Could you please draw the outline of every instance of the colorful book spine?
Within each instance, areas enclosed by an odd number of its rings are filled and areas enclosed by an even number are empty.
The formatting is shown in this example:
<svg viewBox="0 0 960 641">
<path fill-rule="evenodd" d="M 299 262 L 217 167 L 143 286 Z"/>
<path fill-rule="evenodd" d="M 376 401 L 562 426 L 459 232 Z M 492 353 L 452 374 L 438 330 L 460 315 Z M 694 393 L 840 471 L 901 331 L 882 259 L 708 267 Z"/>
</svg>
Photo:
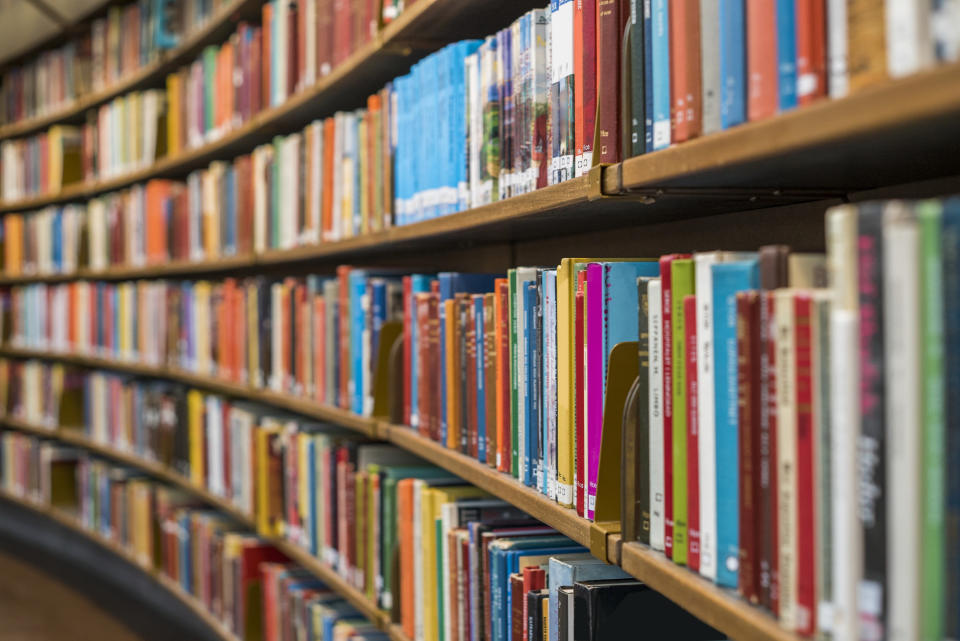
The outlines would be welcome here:
<svg viewBox="0 0 960 641">
<path fill-rule="evenodd" d="M 651 279 L 648 290 L 650 344 L 650 381 L 648 398 L 649 410 L 649 465 L 650 487 L 650 545 L 654 550 L 663 551 L 665 547 L 664 500 L 665 493 L 664 482 L 664 448 L 663 403 L 664 399 L 663 386 L 663 369 L 662 304 L 661 279 Z"/>
<path fill-rule="evenodd" d="M 721 126 L 726 129 L 742 123 L 746 121 L 746 45 L 744 0 L 718 0 L 719 4 L 720 43 L 719 49 L 721 84 L 720 94 Z"/>
<path fill-rule="evenodd" d="M 688 555 L 687 564 L 691 571 L 699 572 L 701 564 L 700 507 L 700 494 L 698 398 L 697 334 L 698 330 L 697 317 L 697 303 L 695 295 L 686 295 L 683 300 L 687 382 L 686 387 L 687 433 L 687 484 L 688 506 Z"/>
<path fill-rule="evenodd" d="M 651 59 L 652 73 L 651 83 L 653 98 L 653 149 L 657 150 L 669 147 L 671 143 L 671 133 L 670 40 L 668 0 L 652 0 L 652 55 Z"/>
<path fill-rule="evenodd" d="M 797 106 L 797 53 L 796 7 L 795 0 L 776 0 L 776 32 L 778 77 L 777 81 L 778 93 L 778 106 L 781 111 L 787 111 Z"/>
<path fill-rule="evenodd" d="M 687 501 L 687 432 L 686 387 L 687 381 L 686 358 L 685 323 L 683 311 L 683 298 L 695 293 L 693 261 L 688 257 L 674 259 L 670 265 L 671 272 L 672 338 L 672 433 L 671 445 L 673 473 L 673 560 L 679 564 L 686 564 L 688 544 Z"/>
</svg>

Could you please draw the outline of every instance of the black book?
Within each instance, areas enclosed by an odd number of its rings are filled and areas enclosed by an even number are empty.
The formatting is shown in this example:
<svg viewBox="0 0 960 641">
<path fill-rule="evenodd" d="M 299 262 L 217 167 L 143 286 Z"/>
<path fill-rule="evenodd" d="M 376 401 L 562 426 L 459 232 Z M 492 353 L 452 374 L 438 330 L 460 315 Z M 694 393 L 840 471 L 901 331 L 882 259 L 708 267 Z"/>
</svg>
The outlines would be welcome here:
<svg viewBox="0 0 960 641">
<path fill-rule="evenodd" d="M 574 641 L 608 641 L 637 638 L 642 633 L 643 638 L 682 639 L 686 641 L 706 641 L 722 639 L 726 636 L 704 623 L 661 594 L 635 579 L 615 579 L 579 582 L 574 585 Z"/>
<path fill-rule="evenodd" d="M 861 423 L 857 457 L 860 490 L 858 512 L 863 534 L 863 578 L 858 590 L 858 609 L 862 630 L 868 630 L 868 638 L 885 638 L 886 600 L 886 516 L 884 488 L 886 483 L 885 464 L 885 419 L 883 290 L 883 203 L 866 203 L 860 207 L 858 218 L 858 283 L 860 318 Z"/>
<path fill-rule="evenodd" d="M 573 586 L 560 586 L 558 590 L 558 641 L 573 641 L 574 635 L 573 625 L 574 605 L 574 590 Z"/>
<path fill-rule="evenodd" d="M 526 613 L 527 619 L 526 624 L 528 641 L 542 641 L 544 637 L 545 630 L 543 613 L 544 607 L 543 603 L 548 601 L 549 595 L 549 589 L 531 590 L 526 595 L 527 602 Z"/>
</svg>

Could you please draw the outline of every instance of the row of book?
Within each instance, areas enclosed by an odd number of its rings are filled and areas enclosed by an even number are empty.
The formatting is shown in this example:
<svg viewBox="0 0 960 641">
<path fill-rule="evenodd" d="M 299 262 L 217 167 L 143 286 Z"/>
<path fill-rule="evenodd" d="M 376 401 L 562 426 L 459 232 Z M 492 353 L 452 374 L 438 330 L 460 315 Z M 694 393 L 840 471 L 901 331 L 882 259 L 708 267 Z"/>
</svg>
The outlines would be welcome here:
<svg viewBox="0 0 960 641">
<path fill-rule="evenodd" d="M 261 535 L 286 538 L 322 559 L 388 612 L 411 639 L 484 639 L 514 641 L 567 638 L 573 626 L 594 627 L 585 638 L 601 640 L 630 629 L 638 613 L 655 614 L 657 629 L 680 631 L 689 639 L 715 639 L 720 635 L 638 581 L 587 553 L 583 548 L 511 506 L 394 447 L 365 442 L 329 426 L 305 424 L 289 417 L 281 420 L 212 395 L 204 395 L 202 416 L 173 411 L 179 433 L 190 435 L 191 481 L 232 500 L 246 512 L 243 496 L 255 497 L 256 519 Z M 218 588 L 195 574 L 207 564 L 184 568 L 183 545 L 225 532 L 230 520 L 209 511 L 197 511 L 187 493 L 157 487 L 134 470 L 109 466 L 67 449 L 66 466 L 79 456 L 77 474 L 83 521 L 91 528 L 126 541 L 127 523 L 155 509 L 162 532 L 187 532 L 187 540 L 149 542 L 150 534 L 139 534 L 137 549 L 145 564 L 158 543 L 166 554 L 156 564 L 205 603 L 217 602 Z M 286 575 L 304 582 L 312 579 L 285 566 L 269 565 L 263 570 L 265 594 Z M 241 483 L 257 484 L 252 495 L 218 478 L 225 470 Z M 198 392 L 179 388 L 174 404 L 188 408 Z M 231 447 L 256 449 L 253 458 L 231 458 Z M 35 442 L 39 439 L 8 432 L 5 439 Z M 108 437 L 109 443 L 122 448 L 123 438 Z M 288 638 L 272 635 L 267 621 L 264 639 Z M 137 503 L 152 492 L 153 504 Z M 24 473 L 14 461 L 15 478 Z M 229 449 L 221 449 L 225 439 L 231 439 Z M 605 606 L 607 617 L 596 617 Z"/>
<path fill-rule="evenodd" d="M 622 476 L 634 479 L 631 492 L 651 517 L 628 510 L 623 518 L 647 525 L 651 546 L 776 612 L 788 627 L 804 633 L 856 625 L 856 603 L 848 589 L 863 577 L 886 593 L 895 585 L 924 585 L 924 603 L 940 603 L 937 614 L 924 613 L 924 626 L 945 625 L 944 598 L 956 593 L 959 573 L 943 519 L 959 487 L 944 458 L 957 444 L 954 409 L 934 393 L 956 369 L 950 346 L 955 282 L 957 200 L 873 204 L 828 214 L 827 239 L 837 238 L 838 220 L 847 219 L 844 246 L 831 240 L 829 256 L 791 253 L 787 247 L 769 246 L 757 252 L 710 252 L 648 260 L 563 259 L 557 269 L 520 267 L 505 275 L 404 273 L 392 270 L 340 267 L 338 276 L 211 282 L 74 283 L 13 288 L 11 300 L 13 338 L 24 346 L 140 359 L 311 399 L 369 415 L 381 332 L 386 322 L 403 323 L 403 422 L 430 438 L 492 465 L 592 519 L 596 497 L 610 349 L 622 341 L 647 340 L 645 403 Z M 868 465 L 849 438 L 902 444 L 903 433 L 878 431 L 875 424 L 904 425 L 899 419 L 851 416 L 844 400 L 866 394 L 867 377 L 902 376 L 900 368 L 878 369 L 885 349 L 894 349 L 893 363 L 923 364 L 925 390 L 886 409 L 872 399 L 913 389 L 893 382 L 862 402 L 884 413 L 920 406 L 910 433 L 923 438 L 922 460 Z M 855 521 L 851 506 L 883 494 L 894 469 L 908 499 L 885 497 L 900 510 L 925 508 L 884 525 L 902 550 L 931 550 L 910 580 L 890 577 L 864 561 L 879 534 Z M 861 292 L 857 309 L 867 308 L 875 351 L 838 360 L 842 350 L 864 342 L 830 319 L 851 304 L 851 293 Z M 930 291 L 944 307 L 936 312 L 926 296 L 888 310 L 862 302 L 899 282 L 915 296 Z M 903 260 L 887 238 L 902 226 L 916 238 L 919 218 L 927 239 Z M 946 337 L 896 342 L 904 327 L 918 333 L 923 319 L 939 319 Z M 888 600 L 891 618 L 918 624 L 920 613 L 910 599 Z M 829 469 L 864 470 L 857 485 L 824 473 Z M 898 531 L 892 523 L 929 523 L 920 531 Z M 898 323 L 876 327 L 878 313 L 893 313 Z M 942 281 L 916 281 L 921 266 Z M 944 362 L 925 368 L 935 346 Z M 853 550 L 832 555 L 842 537 Z M 866 251 L 883 249 L 883 262 Z M 888 626 L 886 609 L 876 618 Z M 849 538 L 863 528 L 863 541 Z M 778 512 L 776 503 L 797 508 Z"/>
<path fill-rule="evenodd" d="M 74 515 L 79 525 L 126 551 L 141 566 L 160 573 L 192 597 L 241 641 L 294 641 L 300 639 L 323 641 L 384 641 L 389 637 L 327 586 L 296 565 L 272 545 L 247 532 L 228 517 L 206 508 L 186 492 L 158 483 L 134 469 L 109 463 L 78 450 L 33 436 L 7 431 L 0 433 L 0 453 L 2 488 L 12 495 Z"/>
<path fill-rule="evenodd" d="M 0 78 L 0 123 L 8 124 L 58 111 L 91 93 L 105 90 L 159 59 L 163 51 L 176 46 L 179 41 L 204 25 L 210 16 L 226 4 L 226 0 L 140 0 L 121 6 L 110 6 L 102 15 L 90 21 L 81 34 L 58 47 L 46 50 L 5 70 Z"/>
</svg>

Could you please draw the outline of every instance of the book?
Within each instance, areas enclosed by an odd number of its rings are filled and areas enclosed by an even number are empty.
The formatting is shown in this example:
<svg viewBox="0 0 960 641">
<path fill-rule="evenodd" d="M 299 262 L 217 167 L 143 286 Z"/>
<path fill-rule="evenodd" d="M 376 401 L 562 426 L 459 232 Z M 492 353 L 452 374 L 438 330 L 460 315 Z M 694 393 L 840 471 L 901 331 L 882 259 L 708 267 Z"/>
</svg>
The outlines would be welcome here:
<svg viewBox="0 0 960 641">
<path fill-rule="evenodd" d="M 663 336 L 661 280 L 656 278 L 651 280 L 648 289 L 650 345 L 650 371 L 648 400 L 649 410 L 649 465 L 650 487 L 650 545 L 655 550 L 665 550 L 665 507 L 664 444 L 663 405 L 664 401 L 663 384 Z"/>
</svg>

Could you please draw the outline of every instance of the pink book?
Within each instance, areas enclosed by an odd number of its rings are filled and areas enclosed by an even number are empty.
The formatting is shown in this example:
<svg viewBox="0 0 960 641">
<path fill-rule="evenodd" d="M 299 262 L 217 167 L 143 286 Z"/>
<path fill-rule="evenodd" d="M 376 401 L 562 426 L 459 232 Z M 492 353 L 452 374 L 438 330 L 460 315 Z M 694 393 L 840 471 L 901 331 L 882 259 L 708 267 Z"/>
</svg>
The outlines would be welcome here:
<svg viewBox="0 0 960 641">
<path fill-rule="evenodd" d="M 585 439 L 587 483 L 586 488 L 587 502 L 584 516 L 593 521 L 596 493 L 596 487 L 602 432 L 604 381 L 604 343 L 603 336 L 604 320 L 603 316 L 604 304 L 604 272 L 602 263 L 590 263 L 587 268 L 586 311 L 586 387 L 587 395 L 586 412 Z"/>
</svg>

